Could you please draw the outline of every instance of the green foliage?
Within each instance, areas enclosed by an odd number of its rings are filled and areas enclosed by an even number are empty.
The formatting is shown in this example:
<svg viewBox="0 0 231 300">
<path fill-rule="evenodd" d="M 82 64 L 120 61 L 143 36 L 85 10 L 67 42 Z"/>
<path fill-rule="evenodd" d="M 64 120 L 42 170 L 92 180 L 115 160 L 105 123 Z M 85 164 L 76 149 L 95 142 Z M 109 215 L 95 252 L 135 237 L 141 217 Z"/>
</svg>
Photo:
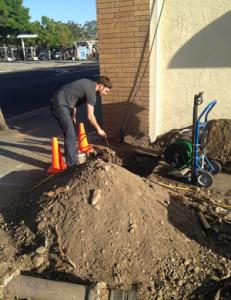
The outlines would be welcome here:
<svg viewBox="0 0 231 300">
<path fill-rule="evenodd" d="M 0 0 L 0 31 L 1 39 L 6 41 L 6 37 L 12 36 L 16 36 L 17 34 L 26 32 L 30 32 L 30 22 L 29 9 L 24 7 L 22 4 L 22 0 Z"/>
<path fill-rule="evenodd" d="M 84 26 L 83 27 L 83 35 L 85 39 L 96 39 L 97 34 L 97 30 L 96 21 L 92 20 L 94 21 L 89 21 L 85 22 Z"/>
<path fill-rule="evenodd" d="M 43 16 L 41 22 L 40 29 L 39 27 L 35 28 L 35 32 L 39 35 L 38 42 L 39 44 L 44 46 L 48 46 L 52 48 L 64 47 L 65 48 L 73 46 L 74 38 L 71 31 L 65 23 L 59 22 L 54 21 L 54 20 L 47 17 Z"/>
<path fill-rule="evenodd" d="M 71 32 L 73 37 L 75 41 L 82 39 L 83 35 L 83 27 L 79 24 L 72 22 L 74 21 L 69 21 L 67 24 L 67 26 Z"/>
<path fill-rule="evenodd" d="M 39 45 L 43 47 L 54 48 L 64 47 L 65 48 L 73 46 L 74 41 L 92 39 L 96 39 L 96 21 L 92 21 L 86 22 L 83 26 L 70 20 L 67 24 L 60 22 L 54 20 L 45 16 L 41 17 L 41 22 L 30 22 L 29 9 L 23 6 L 23 0 L 0 0 L 0 42 L 9 44 L 11 43 L 15 44 L 21 42 L 15 38 L 18 34 L 27 33 L 33 33 L 38 35 L 38 38 L 34 39 L 27 39 L 27 45 Z"/>
</svg>

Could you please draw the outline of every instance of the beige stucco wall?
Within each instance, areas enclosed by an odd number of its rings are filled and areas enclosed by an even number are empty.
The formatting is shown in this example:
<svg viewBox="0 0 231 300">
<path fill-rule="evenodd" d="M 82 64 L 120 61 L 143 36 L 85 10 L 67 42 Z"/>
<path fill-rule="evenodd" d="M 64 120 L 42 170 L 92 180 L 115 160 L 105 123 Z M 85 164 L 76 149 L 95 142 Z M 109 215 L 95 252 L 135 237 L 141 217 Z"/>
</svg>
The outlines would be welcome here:
<svg viewBox="0 0 231 300">
<path fill-rule="evenodd" d="M 153 141 L 156 136 L 166 132 L 174 128 L 178 128 L 190 125 L 192 122 L 192 106 L 194 94 L 204 90 L 204 101 L 203 108 L 211 99 L 217 99 L 218 103 L 211 113 L 209 118 L 231 118 L 231 0 L 167 0 L 165 3 L 155 47 L 153 47 L 150 68 L 151 85 L 150 96 L 150 136 Z M 157 14 L 152 15 L 153 20 L 152 27 L 157 18 Z M 158 106 L 158 116 L 153 112 Z M 163 0 L 159 0 L 159 5 L 161 4 Z"/>
</svg>

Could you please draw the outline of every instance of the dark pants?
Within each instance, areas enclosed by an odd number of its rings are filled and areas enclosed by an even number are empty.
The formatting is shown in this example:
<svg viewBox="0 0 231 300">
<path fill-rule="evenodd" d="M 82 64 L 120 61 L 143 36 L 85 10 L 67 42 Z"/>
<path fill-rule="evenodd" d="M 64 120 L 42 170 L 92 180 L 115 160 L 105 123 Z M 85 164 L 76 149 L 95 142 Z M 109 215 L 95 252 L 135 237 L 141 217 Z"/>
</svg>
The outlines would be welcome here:
<svg viewBox="0 0 231 300">
<path fill-rule="evenodd" d="M 59 106 L 53 103 L 51 103 L 51 110 L 53 115 L 58 122 L 59 125 L 63 132 L 64 140 L 64 147 L 66 163 L 68 167 L 76 166 L 77 162 L 76 139 L 76 133 L 74 125 L 72 121 L 71 110 L 71 109 L 66 106 Z"/>
</svg>

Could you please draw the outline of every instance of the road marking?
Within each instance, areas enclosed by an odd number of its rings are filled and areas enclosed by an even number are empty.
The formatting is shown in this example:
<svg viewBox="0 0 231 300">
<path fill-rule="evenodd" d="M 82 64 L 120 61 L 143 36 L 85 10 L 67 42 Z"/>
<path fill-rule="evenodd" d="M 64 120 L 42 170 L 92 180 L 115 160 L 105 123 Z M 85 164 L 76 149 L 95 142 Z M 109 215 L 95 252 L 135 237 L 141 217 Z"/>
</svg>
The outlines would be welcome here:
<svg viewBox="0 0 231 300">
<path fill-rule="evenodd" d="M 14 171 L 24 166 L 21 164 L 19 165 L 16 166 L 16 167 L 11 170 L 0 175 L 0 182 L 3 178 L 4 177 L 9 174 L 13 171 Z"/>
<path fill-rule="evenodd" d="M 14 136 L 18 138 L 19 137 L 29 134 L 33 132 L 35 132 L 41 129 L 39 128 L 36 128 L 32 129 L 23 133 L 21 133 L 14 135 Z"/>
<path fill-rule="evenodd" d="M 69 73 L 70 71 L 71 70 L 62 69 L 60 70 L 56 70 L 54 71 L 58 74 L 63 73 Z"/>
</svg>

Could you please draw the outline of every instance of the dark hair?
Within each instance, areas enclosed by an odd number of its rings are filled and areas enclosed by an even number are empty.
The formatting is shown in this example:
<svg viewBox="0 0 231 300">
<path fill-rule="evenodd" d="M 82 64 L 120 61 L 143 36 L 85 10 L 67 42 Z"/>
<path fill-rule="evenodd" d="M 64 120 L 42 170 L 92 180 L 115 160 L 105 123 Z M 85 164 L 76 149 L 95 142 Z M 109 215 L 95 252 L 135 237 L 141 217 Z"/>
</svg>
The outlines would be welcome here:
<svg viewBox="0 0 231 300">
<path fill-rule="evenodd" d="M 112 88 L 112 83 L 110 79 L 106 76 L 99 76 L 101 77 L 97 80 L 97 84 L 101 84 L 110 89 Z"/>
</svg>

